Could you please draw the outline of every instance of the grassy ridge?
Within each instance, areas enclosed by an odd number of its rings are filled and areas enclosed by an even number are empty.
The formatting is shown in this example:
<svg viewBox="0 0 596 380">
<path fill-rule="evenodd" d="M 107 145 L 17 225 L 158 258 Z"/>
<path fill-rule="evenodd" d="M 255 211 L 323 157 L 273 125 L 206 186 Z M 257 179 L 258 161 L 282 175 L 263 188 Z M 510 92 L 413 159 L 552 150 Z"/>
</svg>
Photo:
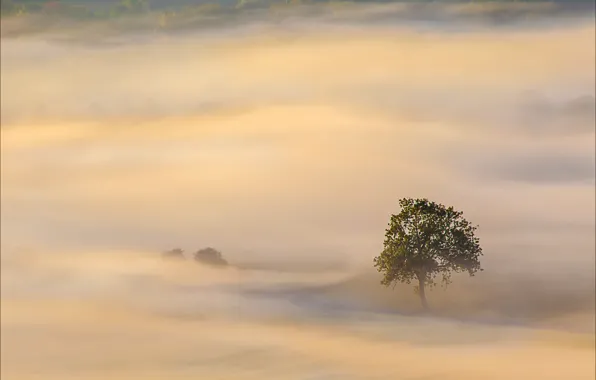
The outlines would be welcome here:
<svg viewBox="0 0 596 380">
<path fill-rule="evenodd" d="M 178 31 L 226 25 L 236 25 L 250 19 L 256 14 L 252 11 L 265 12 L 272 22 L 295 16 L 320 17 L 342 21 L 346 16 L 353 21 L 376 22 L 379 18 L 396 22 L 406 22 L 414 20 L 441 21 L 452 19 L 478 21 L 495 25 L 523 20 L 566 15 L 582 15 L 586 17 L 594 14 L 594 0 L 474 0 L 470 1 L 454 0 L 45 0 L 1 0 L 1 15 L 3 20 L 2 37 L 8 37 L 66 28 L 71 30 L 71 34 L 83 38 L 85 25 L 103 29 L 101 34 L 155 31 Z M 391 3 L 388 7 L 373 14 L 361 11 L 358 6 L 368 3 Z"/>
<path fill-rule="evenodd" d="M 44 1 L 36 0 L 1 0 L 1 13 L 2 17 L 29 14 L 40 14 L 50 16 L 62 16 L 72 18 L 111 18 L 142 14 L 156 11 L 169 13 L 176 12 L 207 12 L 222 8 L 230 10 L 250 7 L 269 6 L 276 4 L 311 3 L 325 3 L 338 2 L 333 0 L 48 0 Z M 593 4 L 593 0 L 502 0 L 498 1 L 492 0 L 407 0 L 354 0 L 348 2 L 374 2 L 421 3 L 463 3 L 467 4 L 474 3 L 550 3 L 566 7 L 585 4 Z"/>
</svg>

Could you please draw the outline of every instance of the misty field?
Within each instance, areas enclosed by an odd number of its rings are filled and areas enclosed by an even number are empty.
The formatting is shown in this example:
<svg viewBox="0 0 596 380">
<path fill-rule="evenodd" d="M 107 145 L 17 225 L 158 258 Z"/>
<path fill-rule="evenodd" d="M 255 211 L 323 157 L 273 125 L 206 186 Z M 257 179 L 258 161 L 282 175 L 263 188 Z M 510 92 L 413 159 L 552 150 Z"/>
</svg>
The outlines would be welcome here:
<svg viewBox="0 0 596 380">
<path fill-rule="evenodd" d="M 430 380 L 595 379 L 595 141 L 596 31 L 593 21 L 568 9 L 497 5 L 420 8 L 391 4 L 293 4 L 282 17 L 268 6 L 246 10 L 241 19 L 218 13 L 223 20 L 203 24 L 173 15 L 176 27 L 154 28 L 157 14 L 38 23 L 43 14 L 3 15 L 1 54 L 1 372 L 2 380 L 137 379 Z M 454 275 L 451 286 L 426 291 L 431 312 L 424 312 L 411 284 L 384 287 L 372 261 L 383 249 L 384 230 L 401 197 L 424 197 L 455 206 L 478 226 L 483 270 L 473 277 Z M 205 265 L 191 256 L 203 247 L 216 247 L 219 266 Z M 176 260 L 163 256 L 162 251 L 181 246 L 187 257 Z M 494 8 L 506 9 L 511 22 L 495 25 Z"/>
</svg>

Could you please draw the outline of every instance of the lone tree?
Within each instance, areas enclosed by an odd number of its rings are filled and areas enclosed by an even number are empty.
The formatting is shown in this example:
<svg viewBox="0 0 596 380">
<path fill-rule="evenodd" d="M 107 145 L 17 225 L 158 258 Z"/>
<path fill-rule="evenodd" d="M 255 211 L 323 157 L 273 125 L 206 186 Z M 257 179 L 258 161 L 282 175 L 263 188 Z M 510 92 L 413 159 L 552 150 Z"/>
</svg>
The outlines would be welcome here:
<svg viewBox="0 0 596 380">
<path fill-rule="evenodd" d="M 380 255 L 374 258 L 374 265 L 384 276 L 381 283 L 386 286 L 394 285 L 399 282 L 409 284 L 414 280 L 419 280 L 415 290 L 419 295 L 423 308 L 428 309 L 425 293 L 425 287 L 434 287 L 436 277 L 440 276 L 445 287 L 449 284 L 452 272 L 468 272 L 471 277 L 481 269 L 479 259 L 482 254 L 482 249 L 479 244 L 479 240 L 475 235 L 476 227 L 463 218 L 463 213 L 426 199 L 403 198 L 399 202 L 401 209 L 400 213 L 392 215 L 385 235 L 384 248 Z"/>
</svg>

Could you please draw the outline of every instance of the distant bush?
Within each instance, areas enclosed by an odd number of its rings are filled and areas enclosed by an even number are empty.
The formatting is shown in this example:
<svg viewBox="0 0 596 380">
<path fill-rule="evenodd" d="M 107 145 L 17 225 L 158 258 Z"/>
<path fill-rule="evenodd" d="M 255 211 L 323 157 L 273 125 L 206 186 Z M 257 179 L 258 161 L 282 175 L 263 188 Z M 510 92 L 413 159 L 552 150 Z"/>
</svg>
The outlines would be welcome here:
<svg viewBox="0 0 596 380">
<path fill-rule="evenodd" d="M 163 253 L 163 256 L 167 258 L 184 259 L 185 259 L 184 252 L 183 250 L 179 248 L 175 248 L 175 249 L 170 250 Z"/>
<path fill-rule="evenodd" d="M 207 247 L 196 252 L 193 257 L 198 262 L 209 265 L 218 266 L 227 266 L 228 262 L 224 259 L 221 253 L 217 250 L 213 248 Z"/>
</svg>

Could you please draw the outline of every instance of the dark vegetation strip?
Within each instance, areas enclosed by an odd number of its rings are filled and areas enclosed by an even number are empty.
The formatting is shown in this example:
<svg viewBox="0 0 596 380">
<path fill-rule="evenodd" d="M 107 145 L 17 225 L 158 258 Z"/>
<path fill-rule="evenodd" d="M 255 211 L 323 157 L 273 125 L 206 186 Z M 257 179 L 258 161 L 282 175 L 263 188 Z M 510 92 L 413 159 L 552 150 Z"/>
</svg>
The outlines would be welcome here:
<svg viewBox="0 0 596 380">
<path fill-rule="evenodd" d="M 277 5 L 320 4 L 375 3 L 400 3 L 412 5 L 471 4 L 492 6 L 515 3 L 518 7 L 520 4 L 551 5 L 551 11 L 580 11 L 594 8 L 594 0 L 520 0 L 475 0 L 471 1 L 457 0 L 353 0 L 346 1 L 340 0 L 100 0 L 1 0 L 1 13 L 2 17 L 16 16 L 30 14 L 38 14 L 50 17 L 62 17 L 80 19 L 107 19 L 158 12 L 172 17 L 175 13 L 182 13 L 186 15 L 231 12 L 244 9 L 261 8 L 266 8 Z"/>
</svg>

